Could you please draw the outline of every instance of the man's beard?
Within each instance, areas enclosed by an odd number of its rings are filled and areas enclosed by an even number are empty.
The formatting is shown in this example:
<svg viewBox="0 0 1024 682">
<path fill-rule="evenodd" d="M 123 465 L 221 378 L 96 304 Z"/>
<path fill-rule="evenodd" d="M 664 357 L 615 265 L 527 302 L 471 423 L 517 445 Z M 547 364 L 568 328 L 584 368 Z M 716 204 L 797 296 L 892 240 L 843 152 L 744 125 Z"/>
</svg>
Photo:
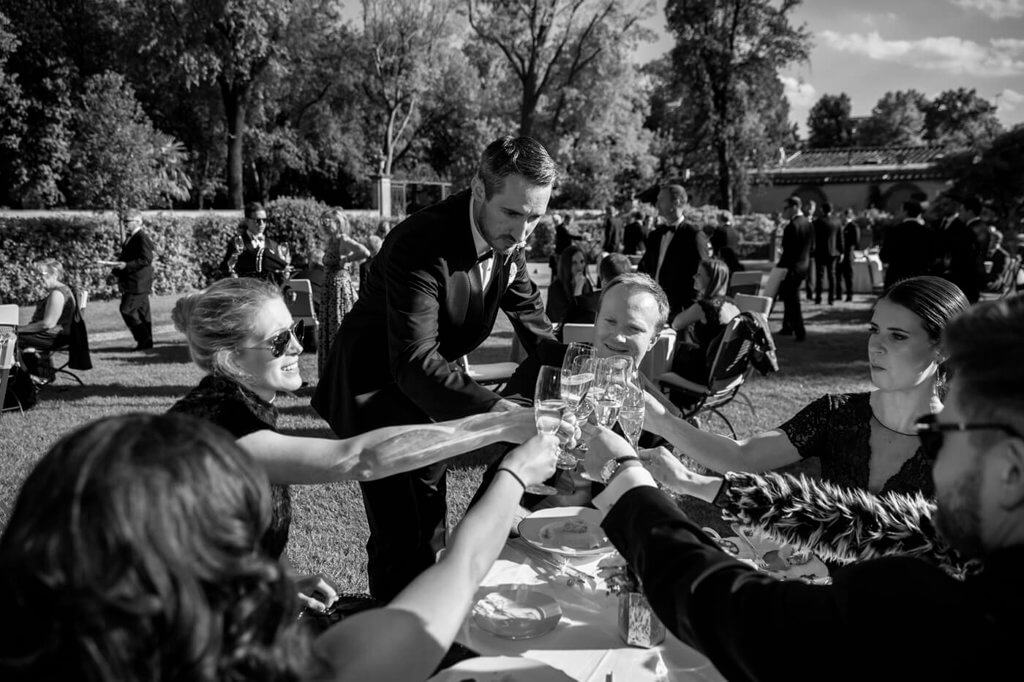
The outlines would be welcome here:
<svg viewBox="0 0 1024 682">
<path fill-rule="evenodd" d="M 942 494 L 937 491 L 937 510 L 932 518 L 937 530 L 947 543 L 967 558 L 979 557 L 983 550 L 981 534 L 980 505 L 980 471 L 976 460 L 971 469 L 959 482 L 955 489 Z"/>
</svg>

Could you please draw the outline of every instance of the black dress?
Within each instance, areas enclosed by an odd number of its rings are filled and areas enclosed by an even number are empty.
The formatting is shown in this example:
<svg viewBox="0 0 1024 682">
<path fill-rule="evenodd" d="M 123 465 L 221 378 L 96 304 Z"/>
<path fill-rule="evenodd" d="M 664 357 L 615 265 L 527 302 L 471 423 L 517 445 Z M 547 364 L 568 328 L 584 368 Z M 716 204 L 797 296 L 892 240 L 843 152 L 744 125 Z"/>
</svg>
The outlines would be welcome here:
<svg viewBox="0 0 1024 682">
<path fill-rule="evenodd" d="M 871 423 L 873 415 L 869 400 L 870 392 L 843 394 L 826 394 L 805 407 L 791 419 L 779 427 L 789 438 L 802 458 L 818 457 L 821 465 L 821 479 L 837 485 L 868 490 L 869 475 Z M 886 481 L 881 493 L 894 492 L 910 494 L 919 492 L 928 497 L 934 497 L 934 485 L 931 474 L 932 464 L 919 445 L 912 457 L 905 462 L 897 473 Z"/>
<path fill-rule="evenodd" d="M 718 347 L 716 341 L 733 314 L 726 318 L 722 308 L 726 303 L 733 304 L 729 297 L 715 297 L 710 299 L 702 299 L 697 301 L 705 317 L 705 321 L 697 321 L 687 327 L 682 333 L 673 354 L 672 371 L 689 380 L 701 385 L 708 385 L 711 364 Z"/>
<path fill-rule="evenodd" d="M 174 404 L 168 411 L 191 415 L 211 422 L 229 431 L 236 440 L 256 431 L 267 430 L 276 431 L 278 413 L 276 408 L 232 380 L 221 376 L 208 375 L 186 396 Z M 275 559 L 280 557 L 286 546 L 291 518 L 291 501 L 288 486 L 272 485 L 273 513 L 271 523 L 262 540 L 263 548 Z"/>
</svg>

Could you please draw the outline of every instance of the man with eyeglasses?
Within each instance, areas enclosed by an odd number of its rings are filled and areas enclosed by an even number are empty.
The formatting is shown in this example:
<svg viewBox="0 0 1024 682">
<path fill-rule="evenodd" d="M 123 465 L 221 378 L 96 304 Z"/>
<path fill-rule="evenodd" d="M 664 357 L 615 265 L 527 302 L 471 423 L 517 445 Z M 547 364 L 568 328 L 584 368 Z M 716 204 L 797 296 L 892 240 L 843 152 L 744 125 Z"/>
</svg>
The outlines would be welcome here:
<svg viewBox="0 0 1024 682">
<path fill-rule="evenodd" d="M 942 341 L 953 375 L 942 412 L 919 421 L 918 432 L 925 450 L 932 456 L 937 505 L 931 520 L 946 543 L 980 567 L 961 581 L 919 557 L 893 556 L 859 562 L 835 571 L 830 585 L 813 585 L 797 581 L 779 581 L 727 555 L 656 486 L 653 478 L 623 440 L 606 430 L 594 429 L 585 466 L 592 476 L 604 470 L 608 488 L 593 501 L 604 515 L 603 528 L 635 571 L 655 612 L 673 633 L 705 654 L 726 678 L 733 680 L 826 679 L 1005 679 L 1017 665 L 1017 648 L 1024 634 L 1024 364 L 1013 360 L 1024 346 L 1024 297 L 976 304 L 949 324 Z"/>
<path fill-rule="evenodd" d="M 290 262 L 287 248 L 266 236 L 267 213 L 261 203 L 251 202 L 245 206 L 244 213 L 245 218 L 236 235 L 230 240 L 224 257 L 219 268 L 225 277 L 251 277 L 272 282 L 281 286 L 287 277 L 286 272 Z"/>
</svg>

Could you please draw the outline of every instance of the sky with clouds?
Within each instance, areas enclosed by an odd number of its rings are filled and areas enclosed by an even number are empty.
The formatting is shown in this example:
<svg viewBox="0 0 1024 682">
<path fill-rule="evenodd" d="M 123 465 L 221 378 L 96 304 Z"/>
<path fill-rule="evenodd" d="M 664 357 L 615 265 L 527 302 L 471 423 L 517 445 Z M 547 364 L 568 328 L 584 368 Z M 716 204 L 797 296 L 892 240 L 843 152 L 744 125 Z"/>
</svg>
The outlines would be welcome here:
<svg viewBox="0 0 1024 682">
<path fill-rule="evenodd" d="M 815 40 L 809 63 L 788 68 L 782 75 L 791 106 L 791 118 L 805 135 L 808 110 L 822 94 L 849 94 L 854 116 L 866 115 L 887 91 L 915 88 L 931 98 L 944 90 L 964 87 L 976 89 L 979 95 L 997 103 L 999 119 L 1008 127 L 1024 121 L 1024 0 L 805 0 L 793 13 L 795 23 L 804 23 Z M 672 47 L 672 38 L 665 33 L 664 2 L 659 0 L 657 15 L 648 24 L 660 34 L 657 42 L 643 48 L 638 57 L 643 60 L 663 54 Z"/>
</svg>

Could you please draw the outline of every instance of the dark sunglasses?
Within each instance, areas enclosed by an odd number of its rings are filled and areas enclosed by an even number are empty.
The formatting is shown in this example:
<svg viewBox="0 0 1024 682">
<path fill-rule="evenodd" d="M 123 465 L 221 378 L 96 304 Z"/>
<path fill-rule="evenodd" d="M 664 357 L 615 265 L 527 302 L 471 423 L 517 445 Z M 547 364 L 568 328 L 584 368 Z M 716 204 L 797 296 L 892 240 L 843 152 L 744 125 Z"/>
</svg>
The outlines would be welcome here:
<svg viewBox="0 0 1024 682">
<path fill-rule="evenodd" d="M 273 357 L 277 358 L 284 354 L 290 343 L 293 336 L 300 345 L 301 345 L 304 334 L 304 320 L 299 320 L 287 329 L 283 330 L 272 337 L 268 340 L 269 346 L 245 347 L 248 349 L 259 349 L 270 350 Z"/>
<path fill-rule="evenodd" d="M 944 441 L 944 433 L 949 432 L 964 432 L 978 430 L 998 430 L 1015 437 L 1022 437 L 1017 431 L 1008 425 L 996 423 L 967 423 L 963 422 L 953 423 L 938 422 L 936 415 L 932 414 L 920 418 L 915 425 L 917 435 L 921 442 L 924 453 L 929 459 L 936 459 Z"/>
</svg>

